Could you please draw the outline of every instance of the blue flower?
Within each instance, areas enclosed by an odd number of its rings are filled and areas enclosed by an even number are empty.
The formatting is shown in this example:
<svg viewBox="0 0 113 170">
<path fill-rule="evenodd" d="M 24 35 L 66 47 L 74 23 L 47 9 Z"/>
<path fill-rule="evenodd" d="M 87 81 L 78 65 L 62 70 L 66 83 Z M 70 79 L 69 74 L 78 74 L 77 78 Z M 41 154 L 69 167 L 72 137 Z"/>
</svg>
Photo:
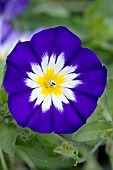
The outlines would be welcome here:
<svg viewBox="0 0 113 170">
<path fill-rule="evenodd" d="M 9 22 L 5 20 L 2 18 L 1 17 L 0 24 L 0 34 L 1 32 L 0 41 L 0 59 L 3 59 L 4 60 L 9 53 L 14 47 L 18 41 L 20 37 L 20 35 L 21 35 L 19 31 L 15 29 L 13 29 Z"/>
<path fill-rule="evenodd" d="M 4 17 L 6 20 L 11 20 L 9 19 L 13 18 L 19 14 L 28 6 L 29 2 L 29 0 L 1 0 L 0 3 L 0 16 Z"/>
<path fill-rule="evenodd" d="M 11 113 L 14 117 L 19 125 L 23 127 L 28 127 L 35 131 L 42 133 L 49 133 L 53 132 L 63 134 L 76 132 L 83 124 L 85 124 L 86 120 L 92 113 L 96 108 L 98 99 L 102 94 L 104 90 L 106 83 L 107 70 L 101 63 L 95 53 L 88 49 L 82 47 L 80 39 L 65 27 L 60 26 L 58 27 L 44 30 L 36 34 L 32 37 L 30 41 L 22 42 L 18 43 L 7 59 L 7 67 L 6 74 L 4 80 L 4 86 L 6 91 L 9 95 L 8 103 L 9 109 Z"/>
<path fill-rule="evenodd" d="M 3 59 L 4 60 L 10 51 L 14 47 L 21 37 L 21 35 L 19 31 L 15 29 L 13 29 L 9 21 L 10 20 L 16 16 L 24 10 L 24 8 L 28 6 L 29 2 L 29 0 L 1 0 L 0 3 L 0 59 Z"/>
</svg>

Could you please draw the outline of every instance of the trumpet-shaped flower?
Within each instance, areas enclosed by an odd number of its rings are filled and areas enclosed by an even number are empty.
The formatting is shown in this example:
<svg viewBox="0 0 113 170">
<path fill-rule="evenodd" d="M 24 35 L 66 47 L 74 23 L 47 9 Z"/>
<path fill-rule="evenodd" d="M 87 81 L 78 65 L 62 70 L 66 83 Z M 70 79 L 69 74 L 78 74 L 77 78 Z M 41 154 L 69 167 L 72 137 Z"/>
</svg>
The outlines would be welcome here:
<svg viewBox="0 0 113 170">
<path fill-rule="evenodd" d="M 0 3 L 0 17 L 1 15 L 4 19 L 9 20 L 12 18 L 13 18 L 19 14 L 28 6 L 29 2 L 29 0 L 1 0 Z"/>
<path fill-rule="evenodd" d="M 17 30 L 12 28 L 12 27 L 9 22 L 5 20 L 2 18 L 0 18 L 0 61 L 1 59 L 4 60 L 8 54 L 13 48 L 19 40 L 20 36 L 20 32 Z"/>
<path fill-rule="evenodd" d="M 6 20 L 2 18 L 0 18 L 0 60 L 5 60 L 7 55 L 8 55 L 20 39 L 20 41 L 25 41 L 30 39 L 30 37 L 37 32 L 38 32 L 44 29 L 45 28 L 36 28 L 35 30 L 29 31 L 26 32 L 22 34 L 17 30 L 13 28 L 12 27 L 10 23 Z"/>
<path fill-rule="evenodd" d="M 102 94 L 104 90 L 106 83 L 106 78 L 107 72 L 105 66 L 103 66 L 97 57 L 96 54 L 89 49 L 82 47 L 80 39 L 65 27 L 60 26 L 58 27 L 44 30 L 36 34 L 32 37 L 30 41 L 23 42 L 19 42 L 14 49 L 10 54 L 7 59 L 7 67 L 6 74 L 4 80 L 4 85 L 5 89 L 9 95 L 8 103 L 9 109 L 11 113 L 14 117 L 19 125 L 23 127 L 28 127 L 35 131 L 42 133 L 49 133 L 53 132 L 63 134 L 75 132 L 79 128 L 85 123 L 87 119 L 96 108 L 98 99 Z"/>
</svg>

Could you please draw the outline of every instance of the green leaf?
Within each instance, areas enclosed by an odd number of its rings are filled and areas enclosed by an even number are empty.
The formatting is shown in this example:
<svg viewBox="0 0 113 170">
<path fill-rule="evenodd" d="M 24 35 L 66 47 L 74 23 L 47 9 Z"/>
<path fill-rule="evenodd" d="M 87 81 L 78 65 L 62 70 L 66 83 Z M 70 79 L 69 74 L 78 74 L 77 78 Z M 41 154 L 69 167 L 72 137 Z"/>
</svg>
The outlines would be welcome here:
<svg viewBox="0 0 113 170">
<path fill-rule="evenodd" d="M 112 116 L 109 108 L 107 94 L 106 89 L 105 91 L 101 98 L 99 99 L 98 103 L 99 107 L 100 105 L 101 111 L 103 115 L 106 119 L 108 121 L 112 121 Z"/>
<path fill-rule="evenodd" d="M 103 141 L 104 140 L 100 140 L 99 142 L 95 144 L 95 145 L 88 153 L 83 156 L 84 157 L 79 158 L 78 163 L 81 163 L 87 161 L 88 159 L 89 158 L 94 154 L 100 145 L 102 145 Z"/>
<path fill-rule="evenodd" d="M 97 106 L 95 110 L 87 120 L 87 124 L 88 123 L 95 121 L 100 120 L 102 116 L 102 112 L 99 106 Z"/>
<path fill-rule="evenodd" d="M 46 146 L 53 147 L 59 146 L 61 143 L 66 141 L 63 137 L 57 134 L 52 133 L 50 134 L 38 134 L 40 133 L 37 134 L 38 138 L 39 138 L 44 142 Z"/>
<path fill-rule="evenodd" d="M 0 87 L 1 87 L 3 80 L 4 71 L 5 61 L 0 60 Z"/>
<path fill-rule="evenodd" d="M 73 141 L 82 142 L 88 142 L 98 140 L 104 137 L 105 135 L 106 130 L 110 129 L 111 128 L 111 124 L 109 122 L 105 121 L 93 121 L 95 122 L 91 122 L 87 124 L 86 124 L 76 132 L 73 134 L 72 139 Z"/>
<path fill-rule="evenodd" d="M 47 161 L 48 162 L 43 162 L 43 163 L 40 161 L 35 159 L 33 160 L 34 164 L 39 168 L 37 169 L 41 169 L 48 170 L 46 169 L 51 170 L 55 170 L 66 169 L 70 169 L 70 167 L 73 167 L 74 161 L 73 159 L 67 160 L 69 159 L 63 160 L 62 159 L 60 156 L 50 156 Z"/>
<path fill-rule="evenodd" d="M 2 89 L 1 87 L 0 92 L 0 104 L 4 104 L 7 103 L 8 99 L 8 96 L 3 87 Z"/>
<path fill-rule="evenodd" d="M 111 79 L 108 79 L 107 86 L 107 90 L 108 104 L 112 114 L 112 118 L 113 116 L 113 79 L 109 78 Z"/>
<path fill-rule="evenodd" d="M 18 150 L 19 149 L 26 153 L 32 160 L 32 158 L 34 159 L 42 161 L 46 161 L 47 159 L 47 155 L 45 147 L 40 141 L 39 139 L 35 137 L 36 138 L 29 139 L 25 141 L 19 140 L 21 139 L 17 140 L 16 146 Z"/>
<path fill-rule="evenodd" d="M 5 150 L 3 151 L 9 154 L 14 155 L 14 148 L 16 140 L 16 138 L 18 134 L 17 128 L 16 127 L 12 125 L 0 124 L 0 143 L 1 149 Z"/>
</svg>

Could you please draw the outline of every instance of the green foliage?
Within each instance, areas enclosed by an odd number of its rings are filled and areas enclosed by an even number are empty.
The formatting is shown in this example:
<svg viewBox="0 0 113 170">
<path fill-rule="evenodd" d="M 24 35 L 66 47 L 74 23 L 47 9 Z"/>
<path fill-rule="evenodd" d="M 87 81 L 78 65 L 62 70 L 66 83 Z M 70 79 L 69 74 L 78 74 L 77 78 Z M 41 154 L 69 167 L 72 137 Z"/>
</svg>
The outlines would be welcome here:
<svg viewBox="0 0 113 170">
<path fill-rule="evenodd" d="M 7 153 L 13 155 L 14 155 L 14 149 L 17 135 L 18 135 L 17 127 L 13 125 L 7 125 L 5 124 L 0 122 L 0 145 L 1 149 L 2 149 Z"/>
<path fill-rule="evenodd" d="M 4 73 L 5 61 L 0 60 L 0 88 L 2 85 Z"/>
<path fill-rule="evenodd" d="M 82 127 L 76 132 L 73 134 L 72 139 L 73 140 L 79 142 L 85 142 L 96 141 L 94 140 L 98 141 L 100 139 L 104 138 L 106 134 L 106 131 L 112 128 L 111 124 L 109 122 L 105 121 L 96 121 L 88 123 Z"/>
<path fill-rule="evenodd" d="M 107 91 L 108 103 L 111 113 L 112 113 L 112 118 L 113 116 L 113 79 L 109 78 L 111 79 L 108 79 L 107 87 Z"/>
<path fill-rule="evenodd" d="M 45 148 L 42 142 L 40 142 L 40 140 L 38 138 L 34 137 L 35 138 L 28 139 L 24 141 L 18 139 L 16 143 L 16 148 L 23 151 L 24 152 L 28 155 L 31 160 L 34 159 L 42 161 L 45 161 L 46 163 L 47 159 L 47 153 Z"/>
</svg>

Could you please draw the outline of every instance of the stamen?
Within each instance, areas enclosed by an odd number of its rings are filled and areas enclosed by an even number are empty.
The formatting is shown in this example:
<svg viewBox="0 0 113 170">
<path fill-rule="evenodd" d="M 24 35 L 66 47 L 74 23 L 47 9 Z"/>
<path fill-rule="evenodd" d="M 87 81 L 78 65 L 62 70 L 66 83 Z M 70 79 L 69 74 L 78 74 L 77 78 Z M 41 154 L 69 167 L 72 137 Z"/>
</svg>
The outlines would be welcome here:
<svg viewBox="0 0 113 170">
<path fill-rule="evenodd" d="M 56 84 L 53 80 L 49 80 L 51 81 L 48 81 L 48 84 L 51 86 L 55 87 L 56 85 Z"/>
</svg>

